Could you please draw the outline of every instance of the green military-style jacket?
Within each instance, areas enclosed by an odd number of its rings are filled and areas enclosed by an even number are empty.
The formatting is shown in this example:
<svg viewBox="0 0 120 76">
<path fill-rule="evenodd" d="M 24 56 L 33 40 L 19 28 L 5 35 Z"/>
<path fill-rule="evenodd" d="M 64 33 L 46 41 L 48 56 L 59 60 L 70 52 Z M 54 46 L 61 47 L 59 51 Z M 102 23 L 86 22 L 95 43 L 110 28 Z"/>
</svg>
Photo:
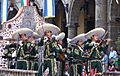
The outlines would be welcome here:
<svg viewBox="0 0 120 76">
<path fill-rule="evenodd" d="M 84 49 L 87 50 L 88 54 L 87 58 L 88 58 L 89 61 L 90 59 L 90 69 L 94 69 L 97 68 L 97 73 L 102 73 L 102 67 L 101 62 L 102 56 L 101 52 L 103 51 L 103 47 L 95 42 L 94 41 L 90 41 L 89 43 L 88 41 L 85 47 L 88 47 Z"/>
<path fill-rule="evenodd" d="M 83 55 L 82 57 L 83 51 L 83 49 L 79 46 L 75 46 L 73 50 L 73 55 L 74 59 L 84 60 L 83 59 Z"/>
<path fill-rule="evenodd" d="M 87 49 L 88 54 L 87 58 L 96 59 L 101 59 L 102 57 L 101 53 L 102 51 L 106 51 L 108 47 L 108 45 L 107 45 L 102 46 L 104 45 L 102 44 L 98 46 L 97 47 L 94 43 L 93 45 L 91 40 L 89 40 L 85 42 L 84 48 L 85 52 Z"/>
<path fill-rule="evenodd" d="M 98 46 L 97 47 L 96 42 L 91 42 L 89 45 L 88 49 L 89 51 L 88 55 L 90 59 L 101 59 L 102 57 L 101 53 L 103 50 L 102 51 L 103 47 L 100 46 L 102 45 Z"/>
<path fill-rule="evenodd" d="M 91 40 L 89 38 L 88 40 L 84 42 L 84 47 L 83 48 L 84 52 L 83 53 L 83 57 L 88 58 L 89 58 L 90 48 L 92 48 L 92 46 L 90 46 Z"/>
<path fill-rule="evenodd" d="M 36 57 L 36 54 L 38 54 L 37 48 L 38 50 L 38 48 L 39 47 L 34 44 L 28 41 L 24 43 L 23 42 L 20 49 L 18 53 L 18 57 L 20 57 L 24 59 L 31 59 L 35 57 Z"/>
<path fill-rule="evenodd" d="M 69 59 L 73 58 L 73 47 L 71 46 L 72 47 L 67 47 L 66 52 L 65 52 L 67 56 L 68 60 Z"/>
<path fill-rule="evenodd" d="M 10 44 L 9 44 L 5 46 L 4 51 L 4 55 L 7 59 L 8 58 L 12 57 L 12 53 L 18 49 L 19 49 L 19 45 L 18 45 L 14 43 Z"/>
<path fill-rule="evenodd" d="M 107 51 L 108 47 L 108 45 L 102 45 L 99 47 L 99 51 L 102 52 L 103 50 L 103 52 Z"/>
<path fill-rule="evenodd" d="M 56 51 L 55 48 L 57 46 L 57 42 L 53 37 L 53 39 L 52 43 L 49 39 L 45 42 L 45 46 L 44 57 L 47 58 L 55 58 Z"/>
</svg>

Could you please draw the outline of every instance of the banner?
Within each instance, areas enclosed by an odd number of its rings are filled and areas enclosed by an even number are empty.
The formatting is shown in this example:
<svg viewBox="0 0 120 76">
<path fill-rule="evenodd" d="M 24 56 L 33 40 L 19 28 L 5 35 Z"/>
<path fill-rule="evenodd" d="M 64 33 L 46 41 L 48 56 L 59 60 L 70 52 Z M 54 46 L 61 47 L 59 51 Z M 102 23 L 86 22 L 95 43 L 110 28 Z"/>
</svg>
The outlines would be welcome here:
<svg viewBox="0 0 120 76">
<path fill-rule="evenodd" d="M 21 0 L 21 6 L 29 6 L 29 0 Z"/>
<path fill-rule="evenodd" d="M 1 24 L 1 2 L 0 4 L 0 26 Z"/>
<path fill-rule="evenodd" d="M 2 23 L 7 21 L 8 11 L 8 0 L 2 0 L 1 9 L 1 21 Z"/>
<path fill-rule="evenodd" d="M 44 0 L 44 9 L 43 14 L 44 12 L 44 18 L 56 17 L 55 16 L 55 0 Z"/>
</svg>

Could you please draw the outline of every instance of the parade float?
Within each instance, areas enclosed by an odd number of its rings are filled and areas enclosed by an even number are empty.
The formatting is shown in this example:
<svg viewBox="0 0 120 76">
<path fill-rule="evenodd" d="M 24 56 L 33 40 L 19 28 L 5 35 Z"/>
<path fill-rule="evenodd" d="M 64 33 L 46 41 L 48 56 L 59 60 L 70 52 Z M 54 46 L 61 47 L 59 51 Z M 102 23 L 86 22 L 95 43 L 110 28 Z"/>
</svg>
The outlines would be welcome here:
<svg viewBox="0 0 120 76">
<path fill-rule="evenodd" d="M 1 60 L 0 67 L 1 65 L 0 70 L 0 75 L 5 76 L 36 76 L 34 75 L 38 72 L 37 71 L 31 70 L 26 70 L 14 69 L 16 68 L 12 69 L 10 67 L 9 62 L 9 58 L 2 57 L 4 56 L 3 51 L 4 51 L 4 47 L 8 44 L 9 44 L 9 40 L 13 39 L 12 38 L 12 36 L 13 32 L 20 28 L 28 28 L 35 32 L 38 27 L 39 26 L 40 26 L 46 23 L 43 18 L 43 17 L 40 16 L 37 11 L 35 6 L 24 6 L 20 8 L 17 14 L 14 18 L 11 19 L 6 22 L 5 21 L 2 25 L 2 30 L 0 30 L 0 36 L 4 38 L 0 40 L 1 45 L 0 46 L 0 58 Z"/>
</svg>

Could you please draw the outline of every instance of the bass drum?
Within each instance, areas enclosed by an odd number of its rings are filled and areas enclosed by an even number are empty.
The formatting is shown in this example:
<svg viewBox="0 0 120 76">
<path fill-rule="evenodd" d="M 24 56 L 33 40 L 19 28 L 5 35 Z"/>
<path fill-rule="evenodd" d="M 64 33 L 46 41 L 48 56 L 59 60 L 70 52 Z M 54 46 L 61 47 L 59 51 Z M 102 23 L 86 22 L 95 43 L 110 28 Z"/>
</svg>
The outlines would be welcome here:
<svg viewBox="0 0 120 76">
<path fill-rule="evenodd" d="M 119 71 L 120 71 L 120 56 L 118 56 L 118 58 L 115 63 L 115 69 Z"/>
</svg>

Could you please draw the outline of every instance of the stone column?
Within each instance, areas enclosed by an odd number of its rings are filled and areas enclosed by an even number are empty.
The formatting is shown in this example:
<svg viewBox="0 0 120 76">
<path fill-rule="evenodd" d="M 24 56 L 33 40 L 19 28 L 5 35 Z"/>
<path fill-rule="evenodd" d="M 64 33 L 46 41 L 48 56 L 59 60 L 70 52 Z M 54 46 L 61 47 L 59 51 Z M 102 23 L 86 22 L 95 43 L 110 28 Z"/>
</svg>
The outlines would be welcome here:
<svg viewBox="0 0 120 76">
<path fill-rule="evenodd" d="M 77 27 L 78 26 L 69 24 L 67 25 L 68 29 L 68 38 L 70 38 L 70 39 L 76 36 L 77 34 Z"/>
<path fill-rule="evenodd" d="M 95 0 L 95 27 L 102 27 L 106 29 L 107 27 L 107 0 Z"/>
</svg>

